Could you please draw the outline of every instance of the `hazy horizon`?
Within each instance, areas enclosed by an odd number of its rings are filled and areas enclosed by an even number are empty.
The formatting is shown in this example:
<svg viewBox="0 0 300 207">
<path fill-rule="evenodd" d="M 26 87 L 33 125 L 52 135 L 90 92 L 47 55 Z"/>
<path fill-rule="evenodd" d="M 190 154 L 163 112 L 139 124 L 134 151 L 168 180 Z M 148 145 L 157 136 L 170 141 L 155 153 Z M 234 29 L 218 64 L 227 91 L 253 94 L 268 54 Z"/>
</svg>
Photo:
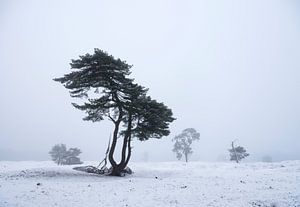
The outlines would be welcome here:
<svg viewBox="0 0 300 207">
<path fill-rule="evenodd" d="M 0 66 L 1 70 L 0 83 L 1 96 L 0 109 L 0 160 L 7 159 L 50 159 L 48 153 L 54 144 L 63 143 L 70 147 L 79 147 L 82 151 L 81 159 L 86 160 L 102 160 L 113 125 L 108 121 L 94 123 L 83 121 L 84 113 L 72 107 L 71 103 L 78 101 L 70 97 L 67 90 L 52 79 L 70 72 L 70 60 L 87 53 L 93 53 L 94 48 L 98 48 L 133 65 L 131 77 L 138 83 L 148 88 L 152 98 L 165 103 L 173 112 L 176 119 L 170 126 L 171 134 L 159 140 L 151 140 L 143 142 L 133 141 L 132 161 L 143 161 L 147 156 L 149 161 L 175 161 L 176 157 L 172 150 L 172 138 L 184 129 L 193 127 L 201 134 L 200 141 L 192 145 L 194 153 L 190 160 L 211 161 L 224 160 L 228 155 L 231 141 L 237 139 L 237 144 L 245 147 L 250 154 L 248 161 L 260 161 L 263 156 L 270 156 L 276 161 L 291 159 L 300 159 L 300 94 L 300 39 L 300 4 L 296 1 L 195 1 L 121 1 L 13 1 L 5 0 L 0 2 Z"/>
</svg>

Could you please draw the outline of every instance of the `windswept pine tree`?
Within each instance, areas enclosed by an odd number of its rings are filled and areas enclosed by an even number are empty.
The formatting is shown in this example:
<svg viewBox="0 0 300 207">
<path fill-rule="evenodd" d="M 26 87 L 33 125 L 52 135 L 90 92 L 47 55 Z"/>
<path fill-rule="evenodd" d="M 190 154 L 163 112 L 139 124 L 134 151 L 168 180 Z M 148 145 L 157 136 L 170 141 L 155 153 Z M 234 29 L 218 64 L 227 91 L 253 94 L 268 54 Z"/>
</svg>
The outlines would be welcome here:
<svg viewBox="0 0 300 207">
<path fill-rule="evenodd" d="M 245 149 L 243 148 L 245 147 L 239 146 L 235 147 L 234 144 L 234 140 L 231 144 L 231 149 L 229 149 L 230 157 L 230 161 L 236 161 L 238 163 L 243 159 L 248 156 L 249 156 L 249 152 L 248 154 Z"/>
<path fill-rule="evenodd" d="M 79 57 L 79 59 L 71 60 L 71 66 L 72 72 L 54 80 L 63 84 L 70 92 L 71 97 L 85 99 L 85 104 L 79 104 L 73 103 L 74 107 L 87 113 L 83 120 L 95 122 L 101 121 L 106 118 L 112 122 L 114 126 L 112 137 L 112 141 L 109 150 L 108 158 L 112 168 L 110 175 L 120 176 L 126 167 L 131 157 L 131 142 L 134 137 L 142 141 L 152 138 L 159 138 L 169 135 L 169 124 L 174 120 L 172 112 L 169 108 L 162 103 L 158 102 L 147 95 L 148 89 L 135 83 L 133 78 L 129 78 L 131 66 L 124 61 L 117 59 L 101 50 L 95 49 L 93 55 L 87 54 Z M 114 157 L 117 141 L 122 142 L 121 155 L 121 159 L 119 163 L 116 162 Z"/>
</svg>

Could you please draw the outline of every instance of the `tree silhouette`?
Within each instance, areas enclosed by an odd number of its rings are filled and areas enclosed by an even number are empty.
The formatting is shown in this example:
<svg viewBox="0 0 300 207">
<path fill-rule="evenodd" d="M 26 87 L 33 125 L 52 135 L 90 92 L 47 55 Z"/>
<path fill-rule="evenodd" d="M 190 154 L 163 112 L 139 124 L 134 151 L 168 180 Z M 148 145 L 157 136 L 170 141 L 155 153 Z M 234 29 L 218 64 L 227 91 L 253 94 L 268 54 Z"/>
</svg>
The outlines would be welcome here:
<svg viewBox="0 0 300 207">
<path fill-rule="evenodd" d="M 246 150 L 241 146 L 239 146 L 235 147 L 234 145 L 234 141 L 232 141 L 231 146 L 233 148 L 229 149 L 230 155 L 230 161 L 236 161 L 238 163 L 243 159 L 248 156 L 250 155 L 246 152 Z"/>
<path fill-rule="evenodd" d="M 112 140 L 109 151 L 108 158 L 112 168 L 111 175 L 115 175 L 120 176 L 126 167 L 131 157 L 131 141 L 133 137 L 143 141 L 152 138 L 159 138 L 169 135 L 169 124 L 174 120 L 172 112 L 167 106 L 152 99 L 147 93 L 148 89 L 135 83 L 133 79 L 129 78 L 131 66 L 124 61 L 117 59 L 101 50 L 95 49 L 93 55 L 88 54 L 81 56 L 77 59 L 71 61 L 71 69 L 75 71 L 54 80 L 63 84 L 70 92 L 71 97 L 80 98 L 84 99 L 86 102 L 80 105 L 73 102 L 74 107 L 85 112 L 87 115 L 83 120 L 95 122 L 102 121 L 105 117 L 114 124 L 114 129 L 112 135 Z M 115 151 L 118 140 L 122 140 L 121 156 L 121 160 L 118 164 L 114 158 Z"/>
<path fill-rule="evenodd" d="M 183 156 L 185 157 L 185 161 L 188 162 L 188 156 L 192 154 L 193 152 L 191 146 L 192 142 L 200 139 L 200 133 L 198 133 L 195 129 L 191 128 L 188 128 L 184 130 L 179 135 L 175 136 L 172 140 L 174 143 L 173 152 L 175 152 L 178 160 L 180 160 L 182 157 Z"/>
</svg>

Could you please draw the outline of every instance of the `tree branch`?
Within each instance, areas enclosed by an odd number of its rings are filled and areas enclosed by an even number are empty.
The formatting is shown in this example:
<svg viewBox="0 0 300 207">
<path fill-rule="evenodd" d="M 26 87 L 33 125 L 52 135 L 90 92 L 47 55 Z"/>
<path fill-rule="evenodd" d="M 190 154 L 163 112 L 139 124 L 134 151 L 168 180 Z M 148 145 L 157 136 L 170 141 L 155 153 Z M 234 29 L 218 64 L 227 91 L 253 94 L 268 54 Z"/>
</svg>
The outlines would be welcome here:
<svg viewBox="0 0 300 207">
<path fill-rule="evenodd" d="M 115 121 L 110 115 L 109 113 L 108 118 L 114 123 L 116 123 L 116 119 Z"/>
</svg>

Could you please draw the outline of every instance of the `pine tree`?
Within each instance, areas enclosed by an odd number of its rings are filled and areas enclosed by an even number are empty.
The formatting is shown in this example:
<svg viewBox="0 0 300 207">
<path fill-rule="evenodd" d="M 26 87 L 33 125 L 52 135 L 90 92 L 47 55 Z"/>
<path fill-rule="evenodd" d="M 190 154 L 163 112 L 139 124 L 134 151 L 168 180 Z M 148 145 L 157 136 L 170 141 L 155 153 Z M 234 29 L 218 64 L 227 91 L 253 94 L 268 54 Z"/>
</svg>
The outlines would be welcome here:
<svg viewBox="0 0 300 207">
<path fill-rule="evenodd" d="M 68 165 L 81 164 L 83 163 L 80 161 L 79 154 L 81 154 L 81 150 L 77 148 L 70 148 L 66 153 L 64 157 L 64 164 Z"/>
<path fill-rule="evenodd" d="M 244 148 L 245 147 L 239 146 L 235 147 L 234 144 L 234 142 L 232 142 L 231 147 L 233 148 L 229 149 L 230 155 L 230 161 L 236 161 L 238 163 L 243 159 L 248 156 L 249 156 L 249 155 Z"/>
<path fill-rule="evenodd" d="M 59 165 L 69 165 L 78 164 L 82 164 L 79 157 L 78 157 L 81 152 L 81 150 L 77 148 L 70 148 L 68 151 L 65 144 L 56 144 L 56 145 L 52 147 L 51 151 L 48 153 L 50 154 L 53 161 Z"/>
<path fill-rule="evenodd" d="M 73 103 L 74 107 L 87 113 L 83 120 L 95 122 L 102 121 L 105 117 L 114 124 L 114 128 L 112 136 L 112 140 L 108 156 L 109 161 L 112 167 L 111 175 L 115 175 L 120 176 L 130 160 L 131 154 L 131 141 L 133 136 L 142 141 L 151 138 L 158 138 L 169 135 L 169 124 L 174 120 L 172 112 L 167 106 L 154 100 L 149 96 L 147 96 L 147 89 L 135 83 L 133 79 L 129 78 L 131 66 L 124 61 L 117 59 L 101 50 L 95 49 L 93 55 L 87 54 L 79 57 L 79 59 L 71 60 L 71 69 L 75 71 L 54 80 L 63 84 L 70 92 L 71 97 L 83 98 L 86 102 L 81 105 Z M 115 151 L 118 140 L 122 140 L 121 161 L 117 163 L 114 158 Z"/>
<path fill-rule="evenodd" d="M 66 145 L 64 144 L 56 144 L 56 145 L 52 147 L 51 151 L 49 153 L 51 156 L 52 160 L 56 163 L 58 164 L 56 165 L 63 165 L 64 163 L 64 159 L 67 152 Z"/>
<path fill-rule="evenodd" d="M 198 133 L 195 129 L 191 128 L 188 128 L 184 130 L 183 129 L 182 133 L 174 137 L 172 140 L 174 142 L 173 152 L 177 153 L 176 154 L 177 159 L 180 160 L 182 157 L 183 156 L 185 157 L 185 161 L 188 162 L 188 158 L 193 152 L 191 146 L 192 142 L 200 139 L 200 133 Z"/>
</svg>

